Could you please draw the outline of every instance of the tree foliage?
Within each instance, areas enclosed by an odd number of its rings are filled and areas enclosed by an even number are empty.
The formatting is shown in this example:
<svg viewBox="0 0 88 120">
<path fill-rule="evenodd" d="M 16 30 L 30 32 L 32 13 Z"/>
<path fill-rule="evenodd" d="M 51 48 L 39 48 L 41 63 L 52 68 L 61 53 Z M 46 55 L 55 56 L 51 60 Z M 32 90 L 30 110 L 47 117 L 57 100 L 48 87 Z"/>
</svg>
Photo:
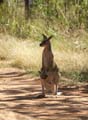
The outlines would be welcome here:
<svg viewBox="0 0 88 120">
<path fill-rule="evenodd" d="M 86 30 L 88 29 L 88 0 L 5 0 L 3 6 L 1 3 L 0 12 L 0 26 L 4 26 L 4 30 L 10 29 L 9 30 L 10 33 L 11 31 L 16 33 L 20 33 L 21 31 L 23 29 L 25 28 L 27 31 L 27 27 L 26 29 L 25 24 L 27 24 L 27 20 L 25 23 L 25 15 L 27 19 L 29 16 L 29 21 L 32 20 L 38 20 L 42 19 L 42 20 L 46 21 L 48 27 L 50 22 L 51 24 L 53 20 L 54 21 L 57 21 L 57 24 L 61 26 L 63 26 L 64 29 L 73 30 L 82 28 Z M 19 29 L 21 28 L 21 30 Z M 2 29 L 1 31 L 3 31 Z"/>
</svg>

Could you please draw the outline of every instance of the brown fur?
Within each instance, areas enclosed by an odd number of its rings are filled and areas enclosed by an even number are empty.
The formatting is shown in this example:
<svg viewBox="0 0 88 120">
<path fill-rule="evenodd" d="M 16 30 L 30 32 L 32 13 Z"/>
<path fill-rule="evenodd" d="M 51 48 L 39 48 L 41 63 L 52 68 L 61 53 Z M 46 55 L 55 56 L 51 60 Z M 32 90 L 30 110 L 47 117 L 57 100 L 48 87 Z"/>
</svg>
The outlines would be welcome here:
<svg viewBox="0 0 88 120">
<path fill-rule="evenodd" d="M 57 92 L 58 87 L 59 73 L 58 75 L 59 70 L 57 66 L 54 61 L 54 57 L 52 52 L 51 45 L 50 41 L 51 37 L 47 38 L 44 34 L 44 39 L 40 45 L 41 47 L 45 47 L 44 48 L 42 56 L 42 67 L 40 72 L 40 76 L 42 80 L 41 79 L 42 88 L 42 92 L 45 96 L 45 89 L 44 91 L 45 87 L 47 91 L 50 92 L 54 93 L 55 95 Z"/>
</svg>

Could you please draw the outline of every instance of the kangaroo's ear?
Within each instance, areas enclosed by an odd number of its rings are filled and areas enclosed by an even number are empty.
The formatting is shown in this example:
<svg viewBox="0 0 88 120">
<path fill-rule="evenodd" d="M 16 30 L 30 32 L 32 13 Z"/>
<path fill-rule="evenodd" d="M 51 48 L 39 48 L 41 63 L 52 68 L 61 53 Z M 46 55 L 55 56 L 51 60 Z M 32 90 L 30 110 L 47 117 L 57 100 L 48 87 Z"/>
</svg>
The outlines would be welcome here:
<svg viewBox="0 0 88 120">
<path fill-rule="evenodd" d="M 47 39 L 49 40 L 54 36 L 52 35 Z"/>
<path fill-rule="evenodd" d="M 43 34 L 42 33 L 43 39 L 47 39 L 47 36 Z"/>
</svg>

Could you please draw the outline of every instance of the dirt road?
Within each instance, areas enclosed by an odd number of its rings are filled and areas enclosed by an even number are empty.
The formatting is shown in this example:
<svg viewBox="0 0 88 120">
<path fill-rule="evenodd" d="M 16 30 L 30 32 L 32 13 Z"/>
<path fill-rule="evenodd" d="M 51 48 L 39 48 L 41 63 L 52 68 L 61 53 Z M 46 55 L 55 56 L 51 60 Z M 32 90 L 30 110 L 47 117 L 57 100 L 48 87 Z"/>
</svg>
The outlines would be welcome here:
<svg viewBox="0 0 88 120">
<path fill-rule="evenodd" d="M 41 88 L 39 80 L 34 78 L 31 76 L 27 74 L 24 73 L 26 72 L 17 69 L 9 68 L 3 68 L 5 69 L 0 69 L 0 120 L 88 120 L 88 85 L 80 86 L 82 87 L 72 88 L 62 87 L 61 90 L 63 94 L 57 97 L 57 98 L 54 96 L 46 96 L 46 98 L 40 99 L 36 99 L 35 96 L 40 93 L 41 93 Z"/>
</svg>

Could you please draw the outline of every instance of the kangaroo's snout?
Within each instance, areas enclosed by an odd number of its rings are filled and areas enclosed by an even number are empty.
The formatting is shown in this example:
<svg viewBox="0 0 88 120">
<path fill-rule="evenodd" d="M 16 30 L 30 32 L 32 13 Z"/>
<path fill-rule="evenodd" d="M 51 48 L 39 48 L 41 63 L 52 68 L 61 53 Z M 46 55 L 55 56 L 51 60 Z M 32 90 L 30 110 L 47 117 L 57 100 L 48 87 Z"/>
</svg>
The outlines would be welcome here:
<svg viewBox="0 0 88 120">
<path fill-rule="evenodd" d="M 41 48 L 43 46 L 41 42 L 40 45 Z"/>
<path fill-rule="evenodd" d="M 42 44 L 40 42 L 39 46 L 42 47 Z"/>
</svg>

